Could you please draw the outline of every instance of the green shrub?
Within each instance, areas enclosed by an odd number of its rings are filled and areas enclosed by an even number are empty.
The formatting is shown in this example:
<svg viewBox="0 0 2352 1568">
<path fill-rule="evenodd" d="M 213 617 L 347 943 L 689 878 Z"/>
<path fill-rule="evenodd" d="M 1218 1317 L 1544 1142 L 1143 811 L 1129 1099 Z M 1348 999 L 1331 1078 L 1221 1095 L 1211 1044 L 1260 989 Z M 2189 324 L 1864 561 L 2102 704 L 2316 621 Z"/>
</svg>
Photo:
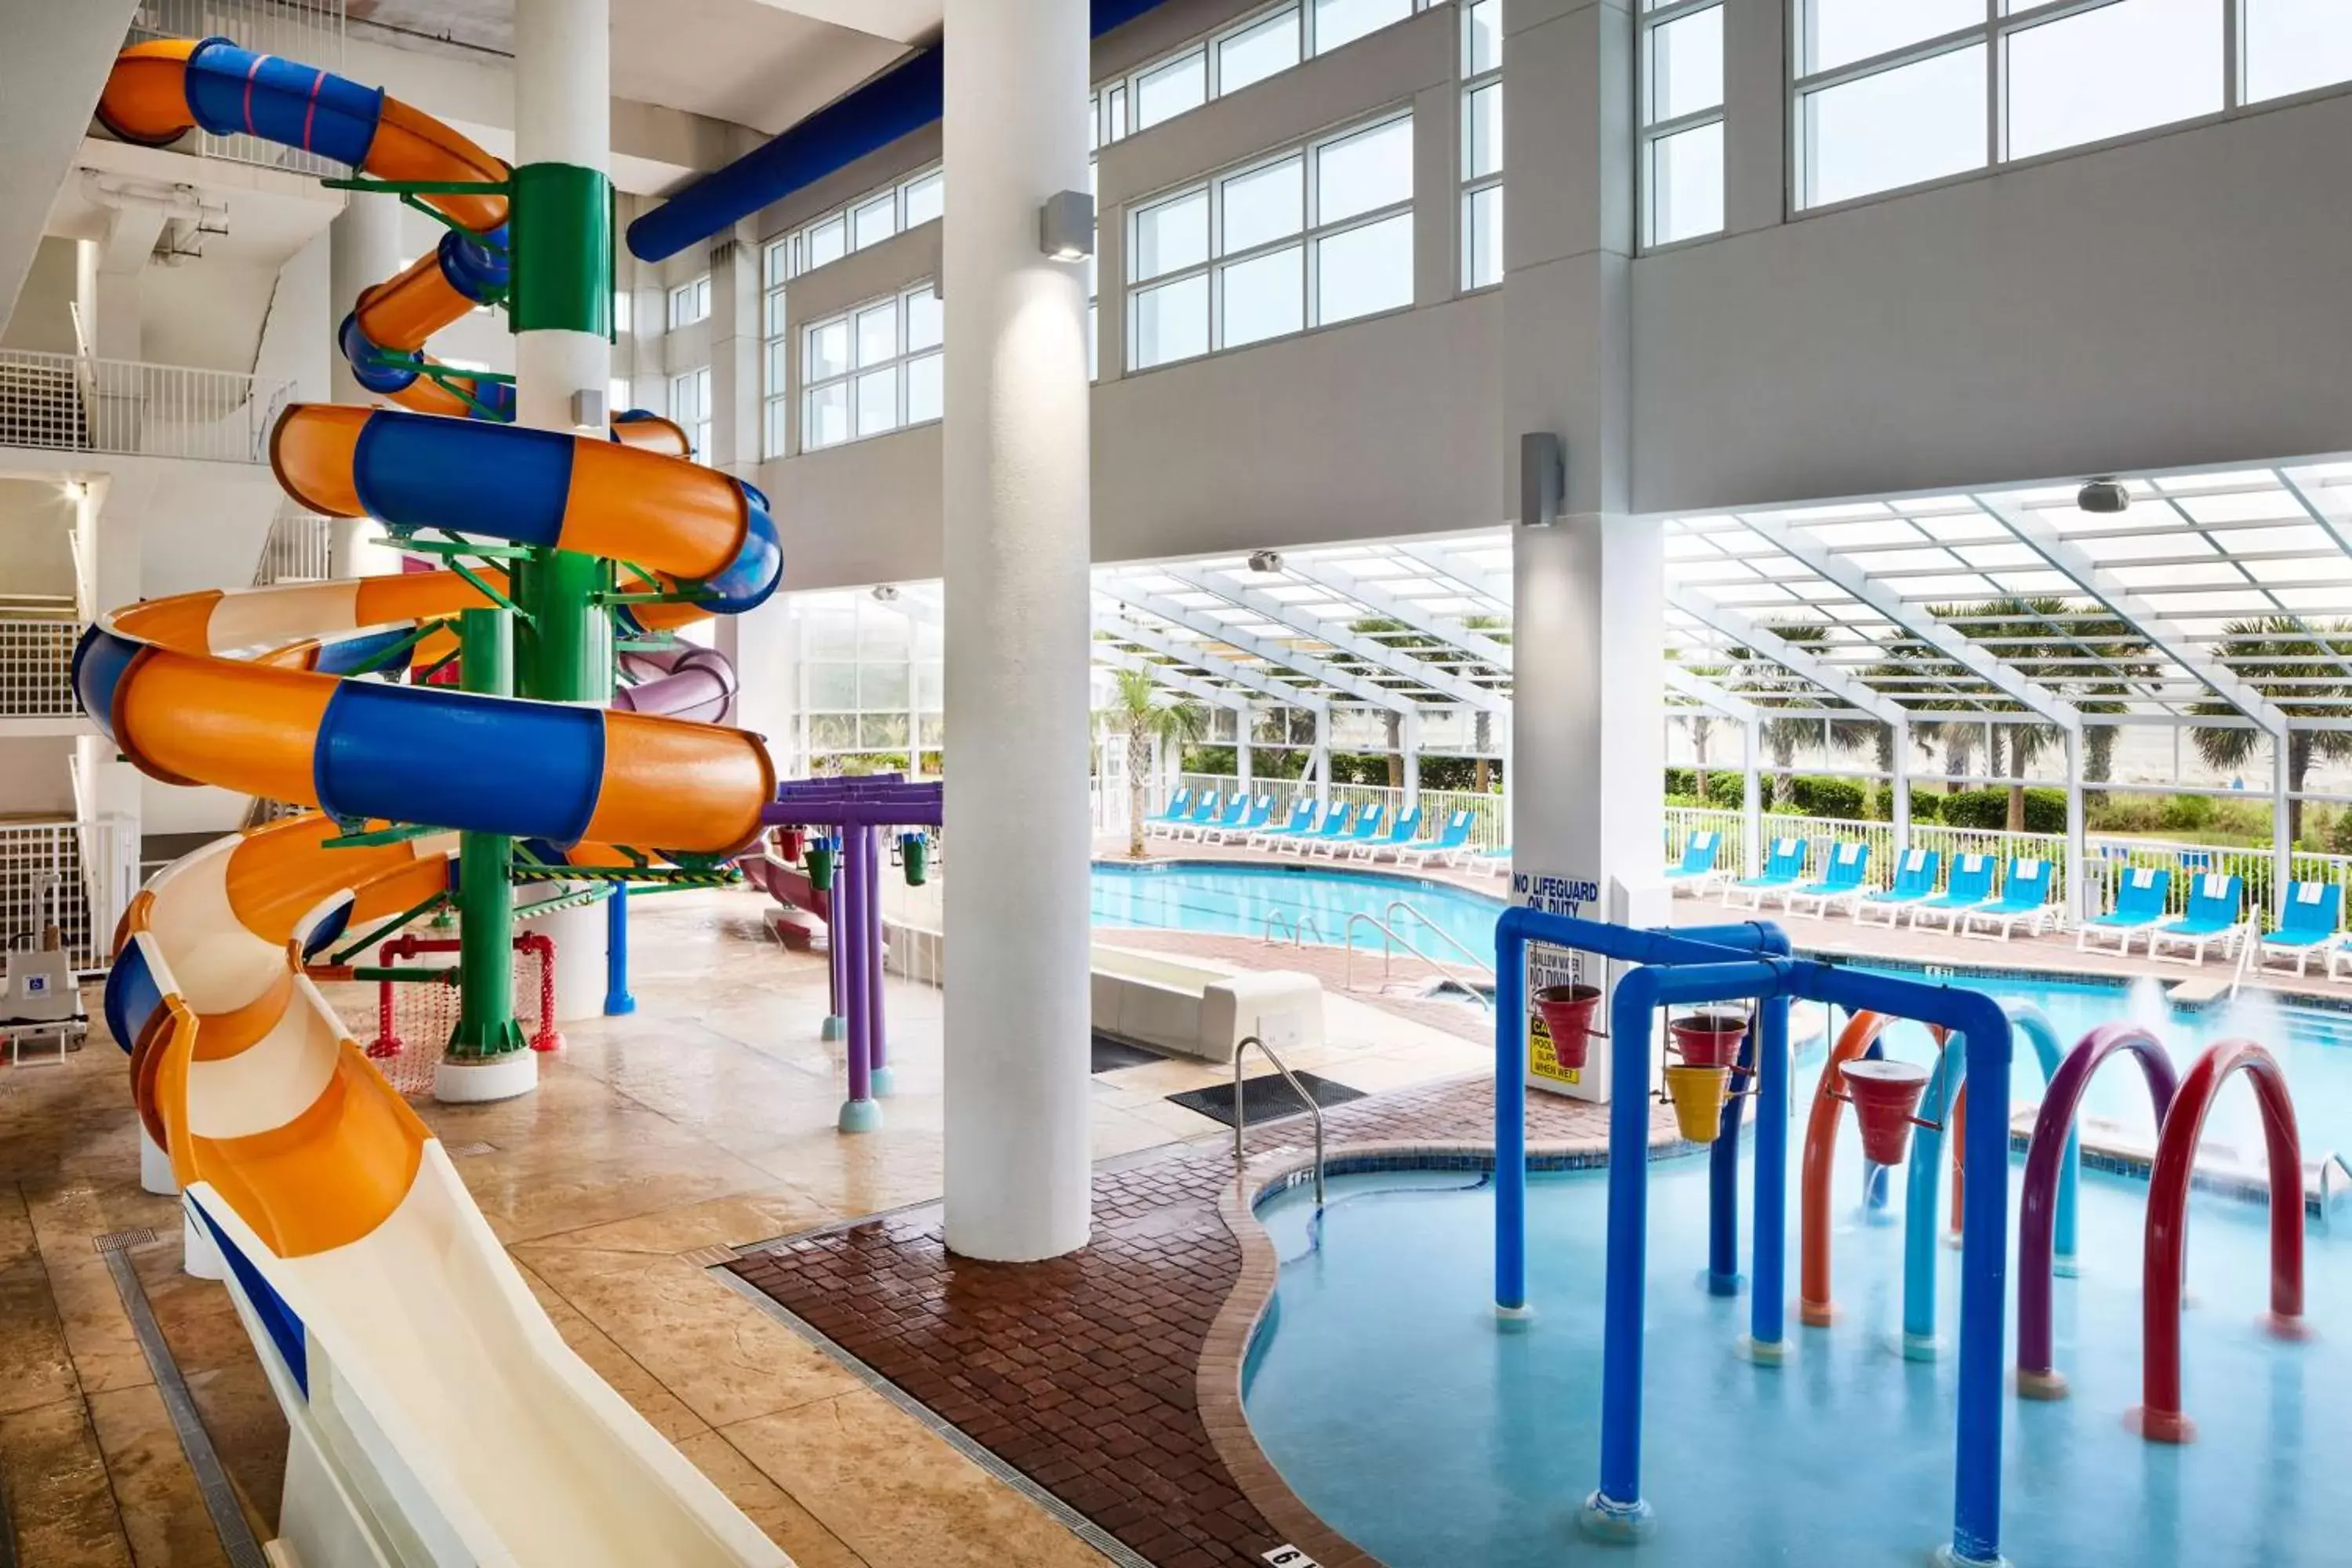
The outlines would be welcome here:
<svg viewBox="0 0 2352 1568">
<path fill-rule="evenodd" d="M 1726 772 L 1710 772 L 1707 782 L 1707 800 L 1709 805 L 1717 809 L 1738 810 L 1743 808 L 1745 801 L 1745 785 L 1744 773 L 1738 771 Z"/>
<path fill-rule="evenodd" d="M 1941 820 L 1940 809 L 1942 797 L 1934 794 L 1915 789 L 1911 794 L 1910 811 L 1912 820 L 1916 822 L 1937 822 Z"/>
<path fill-rule="evenodd" d="M 1790 796 L 1806 816 L 1855 820 L 1863 817 L 1867 795 L 1864 786 L 1857 781 L 1815 775 L 1794 775 L 1785 781 Z"/>
<path fill-rule="evenodd" d="M 2217 815 L 2217 804 L 2212 797 L 2202 795 L 2175 795 L 2164 798 L 2158 813 L 2158 826 L 2159 831 L 2180 833 L 2204 832 L 2212 829 Z"/>
</svg>

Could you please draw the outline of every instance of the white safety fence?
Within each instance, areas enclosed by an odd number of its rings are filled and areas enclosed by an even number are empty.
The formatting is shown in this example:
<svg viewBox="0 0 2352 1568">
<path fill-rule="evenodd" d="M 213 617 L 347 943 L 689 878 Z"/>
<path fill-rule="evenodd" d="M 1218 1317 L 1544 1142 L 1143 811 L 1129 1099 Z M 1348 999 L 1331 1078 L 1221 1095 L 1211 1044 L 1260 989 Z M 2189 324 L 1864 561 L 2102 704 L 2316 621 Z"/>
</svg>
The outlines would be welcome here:
<svg viewBox="0 0 2352 1568">
<path fill-rule="evenodd" d="M 138 849 L 131 824 L 119 817 L 71 822 L 0 823 L 0 941 L 14 945 L 40 942 L 45 928 L 55 924 L 76 969 L 87 972 L 101 971 L 110 963 L 112 931 L 139 886 Z"/>
<path fill-rule="evenodd" d="M 78 710 L 70 681 L 71 658 L 81 628 L 77 622 L 63 619 L 0 617 L 0 718 L 72 717 Z"/>
<path fill-rule="evenodd" d="M 1506 797 L 1499 793 L 1423 789 L 1418 792 L 1423 837 L 1439 837 L 1454 811 L 1466 809 L 1473 813 L 1469 847 L 1479 849 L 1499 847 L 1507 843 L 1508 830 Z M 1273 820 L 1283 821 L 1301 795 L 1355 806 L 1360 813 L 1376 804 L 1383 807 L 1383 822 L 1392 824 L 1403 808 L 1404 792 L 1400 788 L 1338 783 L 1318 794 L 1314 785 L 1297 780 L 1257 778 L 1248 786 L 1252 795 L 1269 794 L 1274 797 Z M 1196 801 L 1202 789 L 1213 789 L 1227 799 L 1243 785 L 1236 775 L 1188 773 L 1179 775 L 1178 787 L 1191 789 Z M 1155 817 L 1167 807 L 1165 796 L 1150 800 L 1149 812 Z"/>
<path fill-rule="evenodd" d="M 226 372 L 20 350 L 0 350 L 0 446 L 248 463 L 267 461 L 268 435 L 278 414 L 293 396 L 293 382 Z"/>
<path fill-rule="evenodd" d="M 2176 912 L 2185 910 L 2194 878 L 2210 873 L 2241 877 L 2249 912 L 2275 910 L 2274 862 L 2269 847 L 2205 845 L 2148 837 L 2092 835 L 2085 839 L 2085 912 L 2095 913 L 2110 909 L 2124 871 L 2141 867 L 2170 870 L 2169 904 Z M 2065 907 L 2066 846 L 2063 835 L 1969 829 L 1915 821 L 1910 827 L 1911 847 L 1940 852 L 1946 873 L 1956 857 L 1969 853 L 2046 859 L 2053 868 L 2053 900 Z M 1870 844 L 1873 884 L 1890 881 L 1896 848 L 1894 827 L 1886 822 L 1767 815 L 1761 821 L 1766 837 L 1800 837 L 1813 844 L 1858 840 Z M 1677 859 L 1690 833 L 1711 829 L 1724 836 L 1718 864 L 1737 873 L 1744 867 L 1745 817 L 1737 811 L 1700 808 L 1667 809 L 1667 861 Z M 2292 876 L 2299 881 L 2337 882 L 2352 878 L 2352 857 L 2297 851 L 2291 856 Z M 1817 873 L 1823 864 L 1822 852 L 1816 848 L 1810 868 Z"/>
<path fill-rule="evenodd" d="M 256 587 L 291 582 L 323 581 L 331 575 L 331 521 L 325 517 L 289 507 L 281 510 L 274 519 L 256 568 L 253 582 Z"/>
<path fill-rule="evenodd" d="M 241 47 L 340 73 L 344 64 L 345 0 L 142 0 L 132 16 L 126 43 L 168 38 L 225 37 Z M 345 165 L 324 155 L 241 134 L 218 137 L 198 130 L 176 145 L 198 155 L 313 175 L 346 174 Z"/>
</svg>

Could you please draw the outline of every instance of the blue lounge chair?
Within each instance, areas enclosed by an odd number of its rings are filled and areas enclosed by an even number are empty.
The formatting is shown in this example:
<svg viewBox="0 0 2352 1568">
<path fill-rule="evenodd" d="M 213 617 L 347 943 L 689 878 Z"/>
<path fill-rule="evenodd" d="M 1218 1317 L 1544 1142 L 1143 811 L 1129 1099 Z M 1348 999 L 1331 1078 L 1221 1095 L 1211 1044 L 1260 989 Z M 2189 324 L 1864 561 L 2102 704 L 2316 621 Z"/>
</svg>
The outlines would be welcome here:
<svg viewBox="0 0 2352 1568">
<path fill-rule="evenodd" d="M 2165 869 L 2141 867 L 2119 868 L 2114 908 L 2110 911 L 2086 920 L 2078 933 L 2077 952 L 2088 952 L 2094 936 L 2113 936 L 2118 941 L 2117 953 L 2127 953 L 2134 938 L 2162 925 L 2167 914 L 2171 873 Z"/>
<path fill-rule="evenodd" d="M 1933 898 L 1941 858 L 1937 851 L 1913 848 L 1901 858 L 1894 882 L 1888 889 L 1859 893 L 1847 899 L 1849 910 L 1856 923 L 1866 923 L 1864 918 L 1873 910 L 1884 910 L 1890 929 L 1898 924 L 1905 910 Z"/>
<path fill-rule="evenodd" d="M 1416 868 L 1424 867 L 1433 859 L 1444 858 L 1467 845 L 1474 825 L 1475 814 L 1471 809 L 1464 808 L 1452 813 L 1442 834 L 1435 837 L 1401 846 L 1394 850 L 1395 860 L 1401 868 L 1410 865 Z"/>
<path fill-rule="evenodd" d="M 1349 858 L 1374 862 L 1382 852 L 1400 849 L 1419 835 L 1423 813 L 1417 805 L 1402 815 L 1386 833 L 1349 844 L 1348 851 Z"/>
<path fill-rule="evenodd" d="M 2265 964 L 2273 957 L 2294 959 L 2294 974 L 2303 975 L 2310 957 L 2322 954 L 2332 973 L 2335 951 L 2340 946 L 2343 890 L 2341 884 L 2307 881 L 2291 881 L 2280 926 L 2261 937 L 2256 963 Z"/>
<path fill-rule="evenodd" d="M 1448 856 L 1448 864 L 1460 869 L 1474 869 L 1492 874 L 1507 874 L 1512 856 L 1511 846 L 1506 845 L 1481 849 L 1465 843 Z"/>
<path fill-rule="evenodd" d="M 1157 816 L 1147 818 L 1147 825 L 1173 824 L 1187 820 L 1192 799 L 1192 791 L 1188 785 L 1177 789 L 1172 793 L 1163 811 Z"/>
<path fill-rule="evenodd" d="M 1826 919 L 1831 904 L 1843 901 L 1862 892 L 1868 860 L 1869 845 L 1863 841 L 1849 841 L 1837 844 L 1832 852 L 1824 875 L 1818 880 L 1791 887 L 1781 891 L 1785 908 L 1792 914 L 1801 912 L 1798 907 L 1801 901 L 1813 904 L 1816 913 Z"/>
<path fill-rule="evenodd" d="M 1247 847 L 1270 849 L 1281 840 L 1316 830 L 1318 826 L 1318 815 L 1320 808 L 1311 797 L 1302 796 L 1293 801 L 1287 820 L 1281 825 L 1263 827 L 1247 836 Z"/>
<path fill-rule="evenodd" d="M 2055 886 L 2051 862 L 2039 858 L 2019 858 L 2011 860 L 1999 900 L 1961 914 L 1958 934 L 2007 942 L 2021 923 L 2036 935 L 2056 918 L 2057 910 L 2052 900 Z"/>
<path fill-rule="evenodd" d="M 1307 846 L 1306 852 L 1309 857 L 1320 853 L 1337 860 L 1342 850 L 1374 839 L 1380 832 L 1385 814 L 1384 805 L 1377 802 L 1360 811 L 1352 830 L 1345 834 L 1321 837 Z"/>
<path fill-rule="evenodd" d="M 1703 894 L 1724 875 L 1717 867 L 1721 844 L 1721 833 L 1712 830 L 1692 832 L 1685 840 L 1681 861 L 1665 868 L 1664 879 L 1672 888 L 1690 887 L 1696 894 Z"/>
<path fill-rule="evenodd" d="M 2148 934 L 2149 957 L 2201 965 L 2208 946 L 2222 942 L 2225 955 L 2234 952 L 2243 921 L 2242 877 L 2210 871 L 2194 879 L 2186 916 L 2152 930 Z M 2161 952 L 2160 946 L 2181 946 L 2189 951 L 2186 958 Z"/>
<path fill-rule="evenodd" d="M 1924 922 L 1939 921 L 1957 932 L 1961 915 L 1991 902 L 1995 868 L 1993 858 L 1983 854 L 1964 854 L 1955 858 L 1944 893 L 1913 906 L 1910 921 L 1915 930 Z"/>
<path fill-rule="evenodd" d="M 1237 792 L 1225 799 L 1227 803 L 1222 811 L 1202 821 L 1196 821 L 1179 826 L 1171 830 L 1171 837 L 1191 838 L 1206 843 L 1213 836 L 1230 828 L 1240 827 L 1247 819 L 1253 803 L 1245 792 Z"/>
<path fill-rule="evenodd" d="M 1353 804 L 1335 804 L 1327 808 L 1321 825 L 1312 830 L 1278 843 L 1276 847 L 1277 854 L 1296 848 L 1303 858 L 1317 845 L 1342 837 L 1352 829 L 1356 809 Z"/>
<path fill-rule="evenodd" d="M 1199 834 L 1202 841 L 1237 845 L 1265 826 L 1272 817 L 1274 796 L 1270 793 L 1257 795 L 1254 800 L 1244 798 L 1244 814 L 1238 824 L 1232 823 L 1230 812 L 1224 822 L 1214 827 L 1203 830 Z"/>
<path fill-rule="evenodd" d="M 1772 840 L 1765 869 L 1759 876 L 1733 880 L 1725 891 L 1726 905 L 1745 901 L 1751 908 L 1761 910 L 1765 895 L 1797 886 L 1802 879 L 1808 850 L 1807 841 L 1793 837 Z"/>
<path fill-rule="evenodd" d="M 1193 810 L 1181 821 L 1168 825 L 1161 830 L 1171 837 L 1181 837 L 1191 829 L 1217 821 L 1223 800 L 1219 791 L 1204 789 L 1195 796 Z"/>
</svg>

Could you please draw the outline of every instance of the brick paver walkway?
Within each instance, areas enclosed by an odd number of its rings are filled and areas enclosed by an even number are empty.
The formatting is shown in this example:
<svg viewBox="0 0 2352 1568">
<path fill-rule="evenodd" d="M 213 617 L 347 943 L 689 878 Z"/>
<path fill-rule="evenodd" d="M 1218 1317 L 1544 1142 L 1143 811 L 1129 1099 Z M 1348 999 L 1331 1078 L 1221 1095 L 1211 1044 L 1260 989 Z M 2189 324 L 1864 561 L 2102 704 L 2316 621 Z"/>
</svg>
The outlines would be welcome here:
<svg viewBox="0 0 2352 1568">
<path fill-rule="evenodd" d="M 1206 1334 L 1240 1273 L 1241 1251 L 1216 1210 L 1234 1176 L 1230 1144 L 1208 1142 L 1097 1173 L 1094 1242 L 1080 1254 L 1034 1266 L 987 1265 L 949 1256 L 936 1204 L 841 1230 L 774 1243 L 733 1263 L 737 1273 L 1160 1568 L 1216 1568 L 1259 1562 L 1284 1539 L 1244 1496 L 1213 1447 L 1197 1405 L 1195 1380 Z M 1491 1138 L 1492 1083 L 1470 1079 L 1376 1096 L 1328 1113 L 1333 1142 Z M 1547 1141 L 1601 1138 L 1606 1109 L 1537 1093 L 1528 1107 L 1530 1137 Z M 1298 1146 L 1307 1124 L 1300 1118 L 1251 1134 L 1252 1156 Z"/>
</svg>

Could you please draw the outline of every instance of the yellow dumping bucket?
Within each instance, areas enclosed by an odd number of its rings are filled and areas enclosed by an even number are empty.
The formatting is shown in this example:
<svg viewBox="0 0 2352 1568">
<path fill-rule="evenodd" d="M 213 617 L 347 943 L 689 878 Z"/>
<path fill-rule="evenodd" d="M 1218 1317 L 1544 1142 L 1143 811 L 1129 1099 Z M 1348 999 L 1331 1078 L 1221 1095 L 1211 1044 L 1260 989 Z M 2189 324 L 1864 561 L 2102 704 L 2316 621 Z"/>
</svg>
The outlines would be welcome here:
<svg viewBox="0 0 2352 1568">
<path fill-rule="evenodd" d="M 1679 1134 L 1684 1140 L 1696 1143 L 1711 1143 L 1718 1136 L 1722 1111 L 1727 1094 L 1728 1068 L 1723 1065 L 1668 1065 L 1664 1069 L 1665 1091 L 1674 1107 Z"/>
</svg>

